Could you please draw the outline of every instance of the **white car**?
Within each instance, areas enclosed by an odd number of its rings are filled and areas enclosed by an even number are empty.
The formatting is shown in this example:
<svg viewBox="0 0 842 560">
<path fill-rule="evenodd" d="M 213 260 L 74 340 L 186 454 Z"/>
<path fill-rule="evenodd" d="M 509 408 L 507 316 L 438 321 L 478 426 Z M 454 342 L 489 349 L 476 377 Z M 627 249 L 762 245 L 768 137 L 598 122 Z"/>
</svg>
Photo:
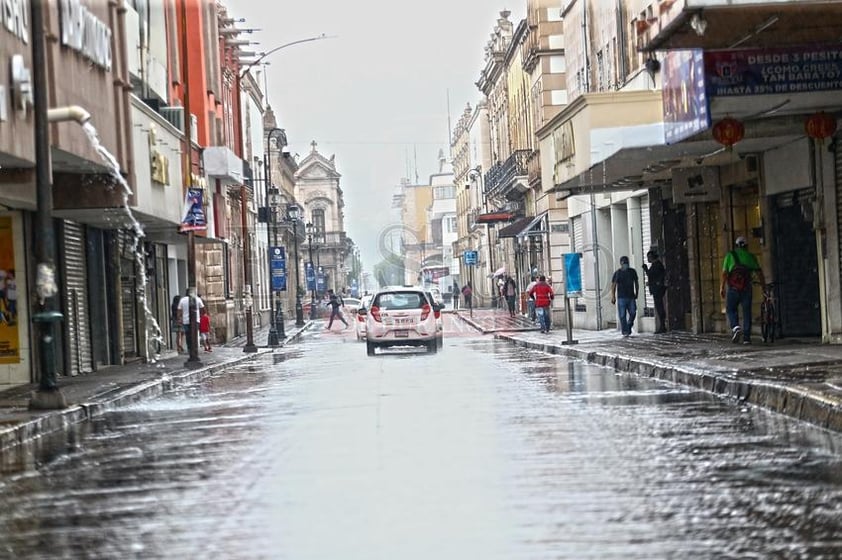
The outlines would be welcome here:
<svg viewBox="0 0 842 560">
<path fill-rule="evenodd" d="M 404 346 L 425 346 L 431 354 L 437 352 L 440 345 L 440 331 L 437 324 L 440 313 L 435 304 L 431 304 L 424 290 L 417 288 L 396 288 L 394 289 L 382 290 L 375 294 L 370 306 L 363 312 L 365 320 L 367 355 L 373 356 L 377 347 Z"/>
<path fill-rule="evenodd" d="M 436 304 L 443 305 L 444 303 L 443 298 L 440 289 L 437 287 L 431 287 L 429 290 L 432 295 Z"/>
<path fill-rule="evenodd" d="M 373 298 L 373 295 L 365 295 L 361 298 L 360 304 L 354 317 L 354 322 L 357 341 L 364 341 L 366 337 L 366 315 L 365 311 L 368 309 Z"/>
<path fill-rule="evenodd" d="M 343 298 L 345 310 L 350 314 L 356 314 L 358 310 L 361 306 L 361 300 L 357 298 L 349 297 Z"/>
</svg>

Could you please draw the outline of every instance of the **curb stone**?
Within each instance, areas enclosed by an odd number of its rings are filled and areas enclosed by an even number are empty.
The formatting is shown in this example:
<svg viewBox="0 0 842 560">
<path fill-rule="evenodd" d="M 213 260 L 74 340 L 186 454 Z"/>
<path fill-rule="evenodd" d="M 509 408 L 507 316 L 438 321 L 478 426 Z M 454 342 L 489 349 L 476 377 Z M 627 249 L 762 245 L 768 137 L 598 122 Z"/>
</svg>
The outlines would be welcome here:
<svg viewBox="0 0 842 560">
<path fill-rule="evenodd" d="M 744 377 L 748 372 L 739 370 L 701 370 L 650 359 L 622 356 L 608 352 L 583 349 L 549 343 L 536 343 L 518 338 L 512 334 L 498 333 L 494 338 L 506 341 L 518 346 L 588 362 L 644 377 L 649 377 L 695 388 L 730 398 L 738 402 L 757 406 L 833 431 L 842 432 L 842 392 L 831 394 L 819 389 L 795 383 L 784 383 Z"/>
</svg>

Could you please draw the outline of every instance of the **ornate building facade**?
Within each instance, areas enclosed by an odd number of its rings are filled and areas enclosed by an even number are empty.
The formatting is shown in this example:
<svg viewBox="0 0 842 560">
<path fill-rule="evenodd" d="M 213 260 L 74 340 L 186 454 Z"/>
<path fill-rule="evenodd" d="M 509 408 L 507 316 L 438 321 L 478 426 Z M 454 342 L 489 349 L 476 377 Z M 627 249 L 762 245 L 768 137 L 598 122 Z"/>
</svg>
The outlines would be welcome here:
<svg viewBox="0 0 842 560">
<path fill-rule="evenodd" d="M 303 220 L 310 226 L 299 257 L 304 263 L 300 270 L 307 271 L 311 264 L 316 273 L 316 291 L 321 294 L 330 289 L 340 291 L 347 286 L 347 273 L 346 258 L 350 264 L 350 256 L 353 246 L 345 232 L 344 197 L 340 184 L 341 174 L 337 171 L 334 154 L 327 158 L 317 150 L 317 141 L 312 141 L 310 153 L 300 161 L 295 176 L 295 199 L 303 209 Z M 309 261 L 311 251 L 313 256 L 313 262 Z"/>
</svg>

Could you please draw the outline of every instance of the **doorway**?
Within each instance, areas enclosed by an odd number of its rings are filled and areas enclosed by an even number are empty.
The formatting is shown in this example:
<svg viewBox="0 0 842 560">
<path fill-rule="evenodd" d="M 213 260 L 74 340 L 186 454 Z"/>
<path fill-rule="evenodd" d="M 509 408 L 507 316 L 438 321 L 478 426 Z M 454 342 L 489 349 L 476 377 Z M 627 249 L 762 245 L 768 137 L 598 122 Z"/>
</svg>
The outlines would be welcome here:
<svg viewBox="0 0 842 560">
<path fill-rule="evenodd" d="M 821 337 L 821 312 L 819 304 L 819 290 L 818 259 L 813 222 L 813 189 L 804 189 L 776 196 L 774 203 L 775 212 L 773 225 L 774 239 L 774 277 L 776 282 L 782 334 L 787 336 Z"/>
</svg>

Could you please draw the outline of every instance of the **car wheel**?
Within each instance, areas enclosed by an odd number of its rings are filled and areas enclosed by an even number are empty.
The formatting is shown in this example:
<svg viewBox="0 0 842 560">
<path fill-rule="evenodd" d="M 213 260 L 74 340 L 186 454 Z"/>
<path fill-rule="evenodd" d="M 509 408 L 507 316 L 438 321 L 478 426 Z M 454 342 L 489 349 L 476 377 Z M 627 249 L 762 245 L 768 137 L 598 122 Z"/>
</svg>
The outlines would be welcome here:
<svg viewBox="0 0 842 560">
<path fill-rule="evenodd" d="M 443 347 L 443 337 L 437 337 L 437 345 L 439 350 L 441 350 Z"/>
<path fill-rule="evenodd" d="M 372 342 L 366 341 L 367 355 L 370 356 L 374 356 L 375 354 L 376 345 Z"/>
<path fill-rule="evenodd" d="M 433 339 L 427 343 L 427 347 L 429 352 L 432 353 L 436 353 L 438 350 L 438 344 L 436 339 Z"/>
</svg>

